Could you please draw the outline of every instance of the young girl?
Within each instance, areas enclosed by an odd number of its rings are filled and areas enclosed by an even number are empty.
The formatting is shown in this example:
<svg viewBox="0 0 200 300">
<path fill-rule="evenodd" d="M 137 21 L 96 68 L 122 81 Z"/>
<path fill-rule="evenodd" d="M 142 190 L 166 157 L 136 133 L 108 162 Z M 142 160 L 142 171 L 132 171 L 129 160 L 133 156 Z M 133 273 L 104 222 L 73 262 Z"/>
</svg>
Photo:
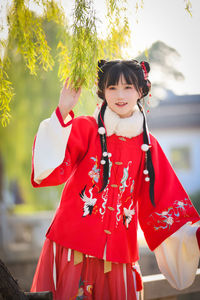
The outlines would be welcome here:
<svg viewBox="0 0 200 300">
<path fill-rule="evenodd" d="M 148 132 L 145 114 L 141 101 L 149 92 L 151 84 L 148 78 L 149 64 L 144 62 L 116 60 L 107 62 L 102 60 L 99 62 L 97 95 L 102 99 L 102 104 L 98 106 L 94 116 L 74 117 L 72 110 L 79 98 L 82 89 L 75 91 L 67 81 L 62 90 L 58 106 L 49 119 L 44 120 L 40 125 L 34 143 L 32 165 L 32 183 L 34 187 L 40 187 L 65 184 L 60 203 L 52 223 L 48 230 L 31 288 L 32 292 L 49 290 L 53 292 L 55 299 L 61 300 L 68 299 L 129 300 L 138 299 L 142 284 L 138 263 L 137 227 L 139 221 L 149 247 L 155 254 L 160 269 L 172 286 L 181 289 L 190 286 L 194 279 L 199 259 L 200 229 L 196 223 L 200 218 L 179 181 L 155 137 Z M 66 120 L 70 116 L 72 120 Z"/>
</svg>

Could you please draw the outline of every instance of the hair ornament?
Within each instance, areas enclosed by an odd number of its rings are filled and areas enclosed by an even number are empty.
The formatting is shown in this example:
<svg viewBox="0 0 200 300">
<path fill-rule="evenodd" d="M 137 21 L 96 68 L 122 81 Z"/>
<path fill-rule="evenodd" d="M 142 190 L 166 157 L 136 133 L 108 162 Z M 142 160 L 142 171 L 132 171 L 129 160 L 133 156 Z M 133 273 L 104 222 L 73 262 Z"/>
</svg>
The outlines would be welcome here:
<svg viewBox="0 0 200 300">
<path fill-rule="evenodd" d="M 148 78 L 148 73 L 146 68 L 145 63 L 143 60 L 140 64 L 142 68 L 144 76 L 144 79 L 147 80 Z M 148 86 L 148 83 L 147 84 Z"/>
<path fill-rule="evenodd" d="M 102 159 L 100 162 L 103 166 L 104 165 L 106 164 L 106 161 Z"/>
<path fill-rule="evenodd" d="M 143 172 L 144 176 L 145 175 L 149 174 L 149 172 L 146 168 Z"/>
<path fill-rule="evenodd" d="M 98 128 L 98 132 L 100 135 L 104 135 L 105 133 L 105 128 L 104 127 L 100 127 Z"/>
<path fill-rule="evenodd" d="M 149 80 L 147 80 L 147 85 L 149 89 L 151 88 L 151 84 Z M 148 74 L 147 72 L 147 76 L 148 78 Z"/>
<path fill-rule="evenodd" d="M 147 144 L 142 144 L 141 146 L 141 150 L 145 152 L 148 151 L 151 146 Z"/>
</svg>

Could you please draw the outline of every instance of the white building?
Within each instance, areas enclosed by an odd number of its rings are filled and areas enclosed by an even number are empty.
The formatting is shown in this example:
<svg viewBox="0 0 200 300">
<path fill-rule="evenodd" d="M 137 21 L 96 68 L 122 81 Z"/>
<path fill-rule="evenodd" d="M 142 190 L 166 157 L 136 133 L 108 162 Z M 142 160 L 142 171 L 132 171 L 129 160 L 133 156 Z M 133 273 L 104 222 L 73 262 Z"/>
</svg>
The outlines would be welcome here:
<svg viewBox="0 0 200 300">
<path fill-rule="evenodd" d="M 152 134 L 157 138 L 183 186 L 190 195 L 200 191 L 200 95 L 187 95 L 179 96 L 171 94 L 164 100 L 162 100 L 158 106 L 154 108 L 150 108 L 150 113 L 147 114 L 149 128 Z"/>
</svg>

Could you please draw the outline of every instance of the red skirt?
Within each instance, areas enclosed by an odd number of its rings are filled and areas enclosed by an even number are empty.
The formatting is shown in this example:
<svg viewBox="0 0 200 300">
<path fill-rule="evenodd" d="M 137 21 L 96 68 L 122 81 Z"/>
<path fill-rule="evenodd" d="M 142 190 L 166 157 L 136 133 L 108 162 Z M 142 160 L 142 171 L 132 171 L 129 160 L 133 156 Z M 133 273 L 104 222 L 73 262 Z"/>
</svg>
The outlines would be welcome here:
<svg viewBox="0 0 200 300">
<path fill-rule="evenodd" d="M 142 288 L 141 277 L 139 273 L 138 265 L 132 264 L 111 263 L 111 271 L 105 273 L 104 266 L 104 260 L 82 254 L 83 258 L 81 262 L 75 264 L 74 257 L 74 251 L 63 247 L 47 239 L 46 239 L 43 247 L 41 253 L 33 280 L 31 292 L 48 291 L 53 291 L 54 300 L 90 299 L 101 300 L 135 300 L 139 299 L 139 292 Z"/>
</svg>

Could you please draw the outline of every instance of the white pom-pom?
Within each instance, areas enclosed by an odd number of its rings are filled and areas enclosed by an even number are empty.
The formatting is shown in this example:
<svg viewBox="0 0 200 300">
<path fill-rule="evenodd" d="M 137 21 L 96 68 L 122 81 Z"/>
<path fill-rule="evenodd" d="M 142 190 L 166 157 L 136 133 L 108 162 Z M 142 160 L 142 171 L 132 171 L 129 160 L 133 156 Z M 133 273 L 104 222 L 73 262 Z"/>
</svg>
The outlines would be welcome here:
<svg viewBox="0 0 200 300">
<path fill-rule="evenodd" d="M 99 127 L 98 129 L 98 133 L 101 135 L 105 134 L 105 128 L 103 127 Z"/>
<path fill-rule="evenodd" d="M 101 160 L 100 164 L 101 163 L 103 165 L 107 162 L 105 160 Z"/>
<path fill-rule="evenodd" d="M 145 181 L 148 182 L 150 181 L 150 178 L 149 177 L 145 177 Z"/>
<path fill-rule="evenodd" d="M 147 169 L 146 168 L 143 172 L 143 174 L 147 175 L 149 173 Z"/>
<path fill-rule="evenodd" d="M 145 144 L 142 144 L 141 147 L 142 151 L 146 151 L 144 152 L 148 151 L 149 147 L 150 149 L 149 145 Z"/>
<path fill-rule="evenodd" d="M 108 153 L 108 154 L 109 159 L 112 155 L 111 153 Z"/>
<path fill-rule="evenodd" d="M 105 157 L 109 155 L 108 154 L 107 152 L 103 152 L 103 156 Z"/>
</svg>

